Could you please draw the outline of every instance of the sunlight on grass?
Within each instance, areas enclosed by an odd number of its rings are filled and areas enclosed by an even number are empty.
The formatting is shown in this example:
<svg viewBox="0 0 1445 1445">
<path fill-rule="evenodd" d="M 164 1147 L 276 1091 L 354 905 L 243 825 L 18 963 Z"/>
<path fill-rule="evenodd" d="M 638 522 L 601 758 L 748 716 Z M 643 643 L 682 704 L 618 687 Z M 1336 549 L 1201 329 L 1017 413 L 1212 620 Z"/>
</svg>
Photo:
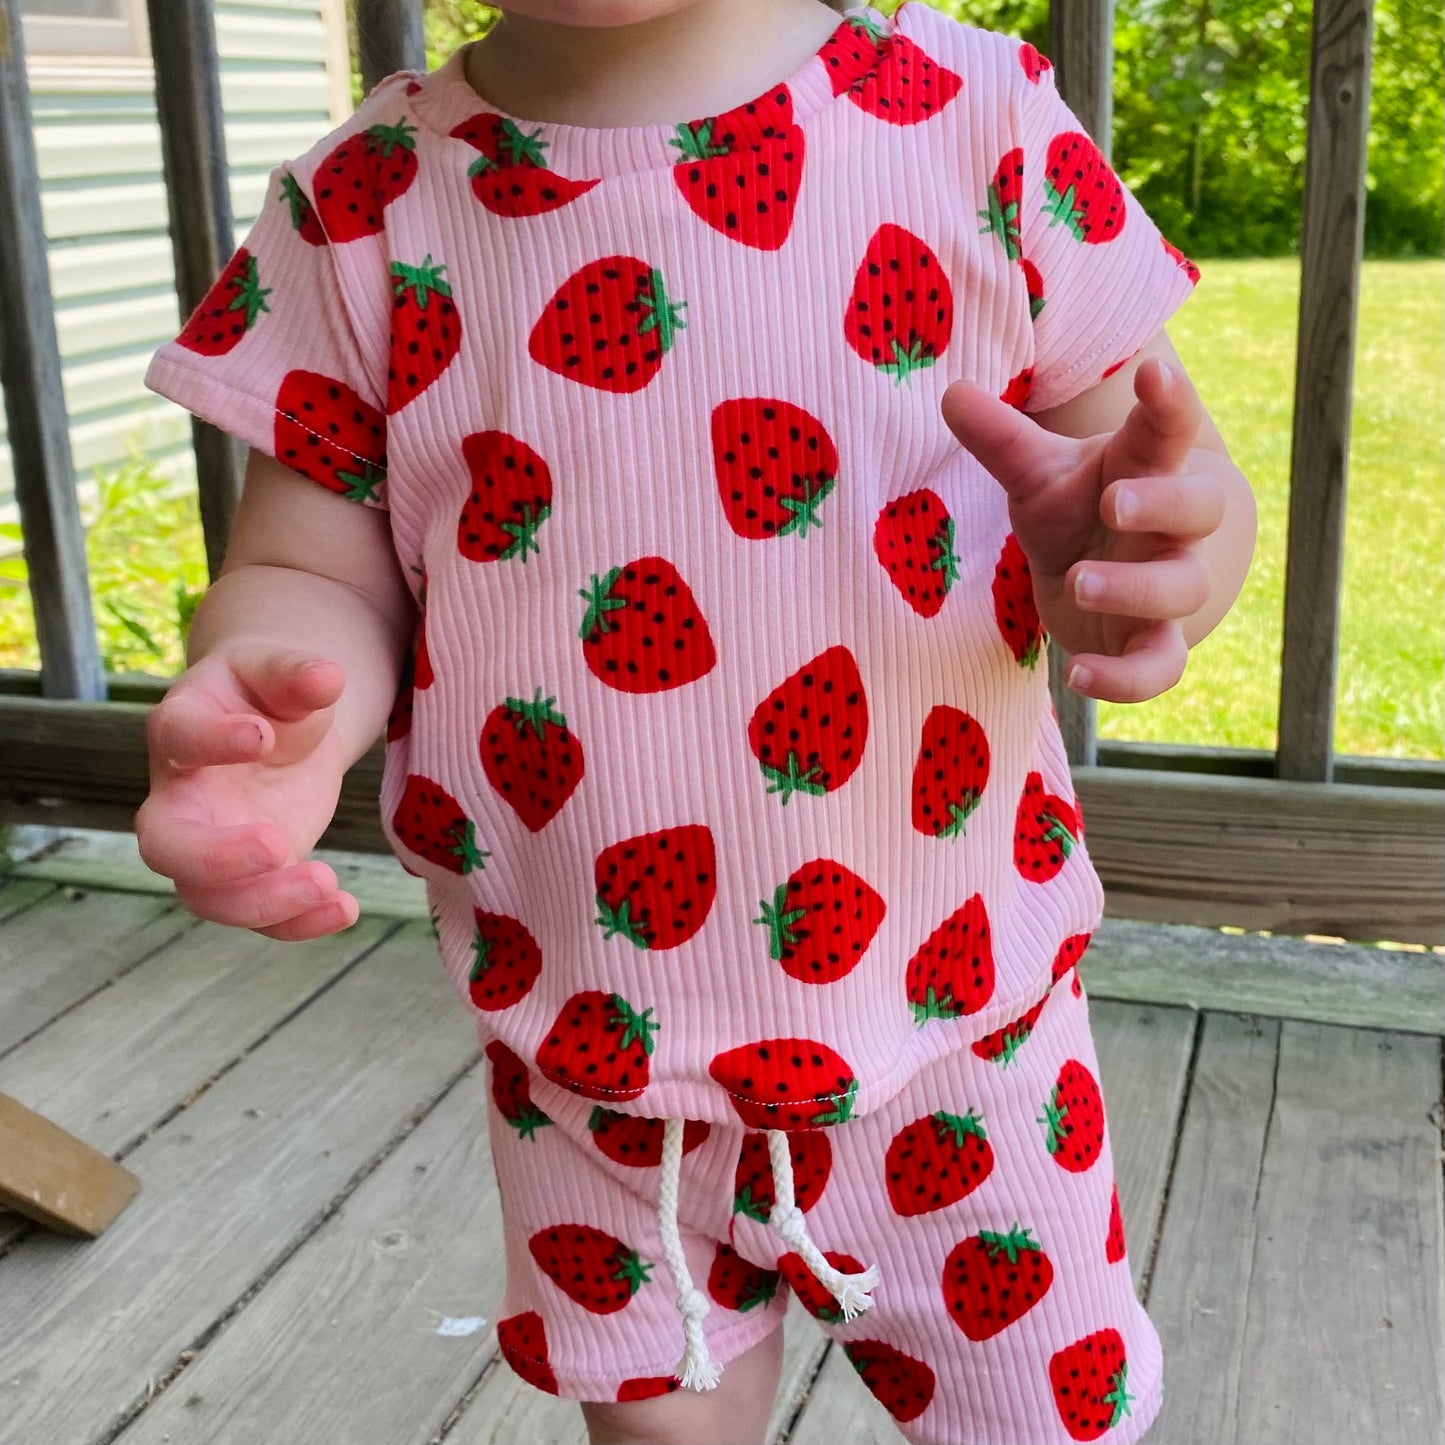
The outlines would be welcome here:
<svg viewBox="0 0 1445 1445">
<path fill-rule="evenodd" d="M 1445 404 L 1445 266 L 1439 261 L 1369 263 L 1364 267 L 1348 493 L 1335 747 L 1338 753 L 1439 758 L 1445 724 L 1445 464 L 1442 452 Z M 1259 532 L 1251 573 L 1233 610 L 1193 653 L 1182 683 L 1161 697 L 1140 705 L 1099 704 L 1099 735 L 1106 738 L 1271 749 L 1275 746 L 1287 533 L 1298 265 L 1294 260 L 1207 261 L 1197 296 L 1170 324 L 1170 334 L 1257 496 Z"/>
</svg>

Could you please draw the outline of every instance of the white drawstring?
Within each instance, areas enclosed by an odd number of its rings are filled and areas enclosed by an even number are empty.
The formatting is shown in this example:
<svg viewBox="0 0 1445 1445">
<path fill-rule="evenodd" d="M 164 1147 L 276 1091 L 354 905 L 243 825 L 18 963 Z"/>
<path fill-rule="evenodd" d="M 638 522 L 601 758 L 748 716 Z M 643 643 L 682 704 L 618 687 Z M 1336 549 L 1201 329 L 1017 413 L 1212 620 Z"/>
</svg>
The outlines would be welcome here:
<svg viewBox="0 0 1445 1445">
<path fill-rule="evenodd" d="M 677 1307 L 684 1323 L 685 1349 L 675 1373 L 684 1388 L 700 1391 L 715 1389 L 723 1371 L 709 1351 L 702 1324 L 710 1308 L 706 1295 L 695 1287 L 682 1246 L 678 1217 L 678 1202 L 685 1119 L 668 1117 L 665 1121 L 660 1177 L 658 1226 L 664 1258 L 675 1287 Z M 836 1299 L 845 1322 L 867 1310 L 872 1304 L 871 1292 L 880 1278 L 875 1265 L 858 1274 L 845 1274 L 830 1264 L 809 1236 L 802 1212 L 796 1205 L 790 1141 L 785 1131 L 767 1131 L 775 1200 L 767 1223 L 792 1250 L 801 1257 L 812 1274 Z"/>
<path fill-rule="evenodd" d="M 872 1306 L 871 1290 L 878 1284 L 879 1276 L 876 1265 L 859 1274 L 845 1274 L 830 1264 L 808 1234 L 802 1211 L 796 1206 L 790 1140 L 785 1131 L 769 1130 L 767 1136 L 773 1180 L 774 1202 L 768 1220 L 769 1225 L 803 1260 L 813 1275 L 836 1299 L 845 1323 Z"/>
<path fill-rule="evenodd" d="M 682 1317 L 686 1344 L 682 1358 L 675 1372 L 684 1388 L 705 1391 L 717 1388 L 723 1371 L 710 1353 L 701 1324 L 710 1309 L 707 1297 L 695 1287 L 682 1247 L 678 1219 L 678 1199 L 685 1119 L 668 1117 L 665 1122 L 659 1193 L 659 1230 L 665 1260 L 677 1292 L 677 1307 Z"/>
</svg>

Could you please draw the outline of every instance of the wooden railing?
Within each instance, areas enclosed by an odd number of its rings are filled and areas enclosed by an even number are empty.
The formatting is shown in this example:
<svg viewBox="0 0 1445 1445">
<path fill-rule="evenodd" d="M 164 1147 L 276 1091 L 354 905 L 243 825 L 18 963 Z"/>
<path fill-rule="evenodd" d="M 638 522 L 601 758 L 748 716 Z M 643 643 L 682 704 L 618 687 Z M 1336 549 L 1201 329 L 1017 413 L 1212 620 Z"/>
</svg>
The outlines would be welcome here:
<svg viewBox="0 0 1445 1445">
<path fill-rule="evenodd" d="M 1106 885 L 1110 914 L 1141 919 L 1432 943 L 1445 942 L 1445 762 L 1334 757 L 1333 745 L 1351 390 L 1363 213 L 1373 0 L 1315 0 L 1278 748 L 1274 752 L 1098 741 L 1092 703 L 1062 688 L 1063 653 L 1051 649 L 1051 684 L 1086 821 L 1089 851 Z M 0 673 L 0 819 L 127 829 L 147 786 L 142 721 L 165 681 L 105 678 L 96 644 L 61 388 L 16 0 L 0 0 L 0 359 L 42 658 L 40 674 Z M 197 302 L 233 248 L 211 0 L 148 0 L 179 298 L 183 314 Z M 1064 95 L 1106 148 L 1111 114 L 1113 0 L 1055 0 L 1050 43 Z M 422 66 L 421 0 L 356 0 L 365 83 L 398 68 Z M 205 548 L 213 571 L 219 564 L 238 488 L 238 447 L 225 435 L 197 422 L 195 440 Z M 377 816 L 380 748 L 352 770 L 327 844 L 384 849 Z"/>
</svg>

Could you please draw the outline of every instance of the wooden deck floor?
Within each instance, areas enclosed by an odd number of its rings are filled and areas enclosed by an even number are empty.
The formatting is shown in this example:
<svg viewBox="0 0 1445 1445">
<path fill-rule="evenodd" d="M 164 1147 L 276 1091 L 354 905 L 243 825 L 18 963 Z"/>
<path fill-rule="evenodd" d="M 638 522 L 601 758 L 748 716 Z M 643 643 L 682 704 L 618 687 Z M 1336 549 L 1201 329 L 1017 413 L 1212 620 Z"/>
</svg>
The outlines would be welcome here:
<svg viewBox="0 0 1445 1445">
<path fill-rule="evenodd" d="M 0 1445 L 478 1445 L 584 1441 L 576 1408 L 521 1386 L 495 1356 L 500 1215 L 484 1137 L 479 1049 L 444 981 L 424 925 L 368 918 L 345 936 L 297 948 L 194 922 L 163 895 L 82 890 L 30 878 L 0 883 L 0 1088 L 125 1162 L 144 1182 L 139 1200 L 96 1242 L 52 1236 L 0 1214 Z M 1374 1445 L 1433 1445 L 1441 1439 L 1442 1316 L 1441 1046 L 1438 1037 L 1097 999 L 1093 1005 L 1134 1270 L 1169 1355 L 1167 1405 L 1150 1445 L 1274 1445 L 1370 1439 Z M 900 1438 L 845 1362 L 803 1318 L 790 1318 L 786 1372 L 771 1439 L 796 1445 L 866 1445 Z"/>
</svg>

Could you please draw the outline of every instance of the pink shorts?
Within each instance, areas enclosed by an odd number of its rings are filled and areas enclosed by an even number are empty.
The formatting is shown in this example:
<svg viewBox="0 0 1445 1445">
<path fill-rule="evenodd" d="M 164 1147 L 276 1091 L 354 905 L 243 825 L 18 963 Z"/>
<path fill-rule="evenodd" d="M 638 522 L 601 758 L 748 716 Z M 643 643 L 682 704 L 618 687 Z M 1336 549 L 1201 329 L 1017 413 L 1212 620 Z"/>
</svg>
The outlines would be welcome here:
<svg viewBox="0 0 1445 1445">
<path fill-rule="evenodd" d="M 711 1308 L 700 1323 L 713 1359 L 725 1366 L 781 1325 L 792 1288 L 912 1441 L 944 1445 L 1033 1445 L 1098 1440 L 1122 1444 L 1142 1437 L 1161 1405 L 1160 1341 L 1132 1288 L 1086 1003 L 1073 969 L 1010 1029 L 940 1057 L 883 1107 L 848 1123 L 789 1136 L 796 1200 L 811 1239 L 829 1263 L 847 1274 L 877 1268 L 870 1308 L 846 1321 L 837 1301 L 767 1222 L 775 1198 L 766 1136 L 738 1127 L 689 1123 L 683 1137 L 678 1216 L 686 1264 Z M 636 1399 L 673 1390 L 685 1335 L 657 1218 L 663 1122 L 614 1115 L 543 1080 L 496 1042 L 488 1046 L 492 1151 L 503 1201 L 508 1275 L 498 1328 L 501 1353 L 520 1376 L 541 1389 L 588 1402 Z"/>
</svg>

